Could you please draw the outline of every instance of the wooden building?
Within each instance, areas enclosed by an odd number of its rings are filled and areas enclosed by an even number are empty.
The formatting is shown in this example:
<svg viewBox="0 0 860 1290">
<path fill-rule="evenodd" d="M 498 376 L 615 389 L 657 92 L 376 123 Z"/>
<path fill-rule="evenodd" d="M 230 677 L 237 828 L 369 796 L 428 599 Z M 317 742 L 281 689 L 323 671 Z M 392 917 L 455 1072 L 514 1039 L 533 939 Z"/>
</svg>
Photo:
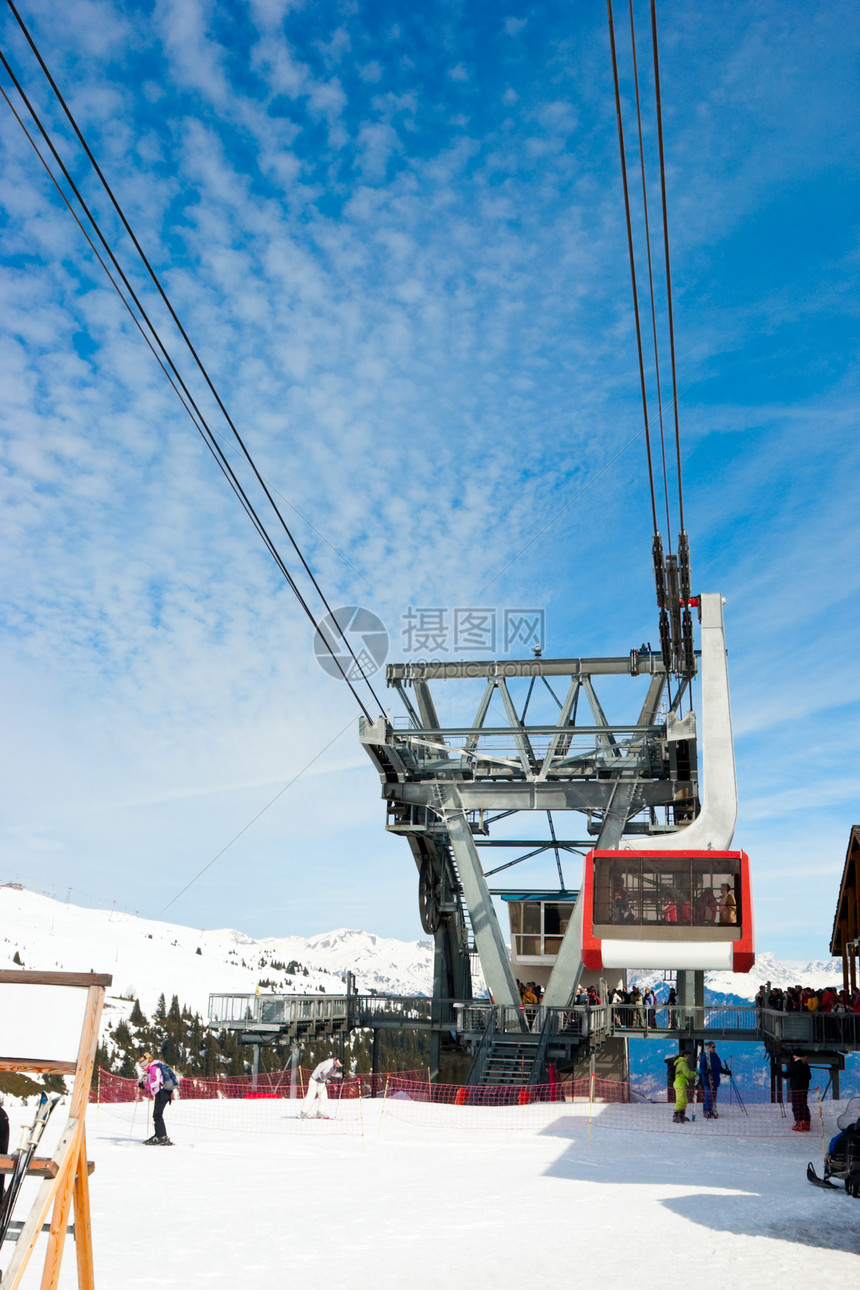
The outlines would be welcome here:
<svg viewBox="0 0 860 1290">
<path fill-rule="evenodd" d="M 830 946 L 831 954 L 842 957 L 844 988 L 853 992 L 858 988 L 858 956 L 860 952 L 860 884 L 857 879 L 860 866 L 860 825 L 852 826 L 840 888 Z"/>
</svg>

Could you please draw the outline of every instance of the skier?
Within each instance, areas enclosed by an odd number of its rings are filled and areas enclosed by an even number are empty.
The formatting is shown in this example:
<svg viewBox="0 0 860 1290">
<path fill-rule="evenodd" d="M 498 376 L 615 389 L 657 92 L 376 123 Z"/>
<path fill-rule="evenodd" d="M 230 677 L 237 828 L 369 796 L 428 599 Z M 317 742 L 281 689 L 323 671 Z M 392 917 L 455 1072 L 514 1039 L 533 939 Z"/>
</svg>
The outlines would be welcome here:
<svg viewBox="0 0 860 1290">
<path fill-rule="evenodd" d="M 168 1146 L 173 1144 L 167 1135 L 164 1120 L 164 1110 L 172 1100 L 177 1081 L 170 1067 L 158 1060 L 154 1059 L 151 1053 L 145 1051 L 138 1064 L 142 1074 L 137 1084 L 147 1095 L 153 1097 L 153 1125 L 155 1132 L 144 1144 Z"/>
<path fill-rule="evenodd" d="M 299 1118 L 326 1118 L 318 1103 L 328 1101 L 327 1084 L 332 1079 L 342 1078 L 342 1069 L 341 1062 L 335 1058 L 331 1058 L 319 1063 L 313 1071 L 309 1079 L 307 1091 Z"/>
<path fill-rule="evenodd" d="M 703 1049 L 699 1062 L 699 1075 L 704 1091 L 704 1100 L 703 1113 L 706 1118 L 719 1118 L 716 1107 L 721 1074 L 730 1074 L 729 1068 L 723 1064 L 716 1051 L 715 1043 L 711 1042 Z"/>
<path fill-rule="evenodd" d="M 807 1057 L 802 1054 L 793 1054 L 782 1074 L 788 1080 L 795 1123 L 792 1127 L 793 1132 L 809 1132 L 811 1128 L 811 1119 L 808 1103 L 808 1091 L 811 1079 L 811 1073 Z"/>
<path fill-rule="evenodd" d="M 688 1063 L 688 1054 L 682 1051 L 674 1060 L 674 1070 L 675 1110 L 672 1122 L 681 1123 L 689 1122 L 685 1114 L 688 1100 L 687 1093 L 688 1084 L 694 1082 L 696 1078 L 695 1071 L 691 1069 Z"/>
</svg>

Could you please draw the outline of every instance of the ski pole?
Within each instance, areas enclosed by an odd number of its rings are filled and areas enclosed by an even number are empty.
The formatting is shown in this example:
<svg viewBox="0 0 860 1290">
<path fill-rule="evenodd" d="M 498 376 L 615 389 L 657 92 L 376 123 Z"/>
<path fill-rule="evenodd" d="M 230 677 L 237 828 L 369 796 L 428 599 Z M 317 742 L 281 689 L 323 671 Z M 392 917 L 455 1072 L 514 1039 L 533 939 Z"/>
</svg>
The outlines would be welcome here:
<svg viewBox="0 0 860 1290">
<path fill-rule="evenodd" d="M 379 1124 L 377 1141 L 381 1141 L 382 1123 L 384 1115 L 386 1102 L 388 1091 L 388 1086 L 390 1077 L 390 1073 L 386 1075 L 386 1077 L 382 1102 L 382 1106 L 379 1117 Z"/>
<path fill-rule="evenodd" d="M 734 1090 L 740 1108 L 746 1116 L 749 1114 L 740 1093 L 733 1075 L 730 1071 L 730 1082 L 731 1086 Z"/>
<path fill-rule="evenodd" d="M 363 1089 L 361 1079 L 359 1075 L 358 1086 L 359 1110 L 360 1123 L 361 1143 L 362 1154 L 365 1149 L 364 1127 L 363 1104 Z"/>
<path fill-rule="evenodd" d="M 42 1092 L 32 1125 L 24 1128 L 20 1145 L 16 1153 L 16 1159 L 12 1174 L 0 1208 L 0 1247 L 6 1237 L 15 1203 L 43 1132 L 52 1111 L 60 1100 L 60 1094 L 48 1095 Z"/>
</svg>

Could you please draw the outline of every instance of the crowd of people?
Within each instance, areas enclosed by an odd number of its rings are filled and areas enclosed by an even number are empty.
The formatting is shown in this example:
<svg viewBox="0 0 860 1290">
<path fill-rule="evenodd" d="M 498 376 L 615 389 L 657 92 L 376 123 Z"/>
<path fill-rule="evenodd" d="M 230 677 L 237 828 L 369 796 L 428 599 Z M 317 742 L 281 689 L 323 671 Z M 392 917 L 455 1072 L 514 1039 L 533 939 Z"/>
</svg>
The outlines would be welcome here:
<svg viewBox="0 0 860 1290">
<path fill-rule="evenodd" d="M 737 900 L 729 883 L 722 882 L 717 896 L 712 888 L 704 888 L 692 898 L 682 893 L 671 894 L 663 900 L 654 895 L 632 900 L 623 885 L 616 887 L 612 895 L 611 918 L 612 923 L 636 922 L 640 923 L 659 922 L 674 924 L 705 926 L 710 924 L 733 925 L 737 923 Z"/>
<path fill-rule="evenodd" d="M 845 989 L 838 990 L 832 986 L 816 989 L 799 985 L 791 986 L 784 990 L 766 983 L 756 992 L 755 1003 L 757 1008 L 785 1012 L 836 1013 L 860 1013 L 860 988 L 852 992 Z"/>
<path fill-rule="evenodd" d="M 518 979 L 516 982 L 522 1004 L 529 1006 L 536 1006 L 540 1003 L 543 996 L 543 988 L 533 981 L 524 983 Z"/>
<path fill-rule="evenodd" d="M 677 1000 L 675 986 L 670 987 L 666 999 L 660 1001 L 654 989 L 647 987 L 643 992 L 635 985 L 628 990 L 619 987 L 613 990 L 609 999 L 612 1009 L 613 1025 L 640 1028 L 644 1032 L 658 1027 L 657 1009 L 668 1010 L 660 1019 L 661 1028 L 675 1028 L 677 1015 Z M 525 982 L 516 980 L 521 1002 L 525 1008 L 536 1007 L 542 1002 L 543 988 L 533 981 Z M 577 986 L 573 1003 L 575 1007 L 593 1008 L 600 1005 L 601 999 L 596 985 Z"/>
<path fill-rule="evenodd" d="M 615 1025 L 639 1028 L 644 1032 L 656 1028 L 657 1020 L 656 1016 L 657 1008 L 661 1006 L 653 989 L 647 987 L 644 992 L 634 985 L 630 990 L 616 988 L 609 999 L 613 1010 L 613 1021 Z M 674 987 L 669 994 L 675 996 Z"/>
<path fill-rule="evenodd" d="M 852 1023 L 835 1020 L 850 1014 L 860 1014 L 860 989 L 853 992 L 828 986 L 818 989 L 797 985 L 784 989 L 765 983 L 754 998 L 757 1009 L 829 1015 L 833 1020 L 834 1029 Z M 675 1029 L 678 1023 L 679 1008 L 675 986 L 669 986 L 665 998 L 659 998 L 654 988 L 647 987 L 642 991 L 635 983 L 630 989 L 615 988 L 607 1000 L 612 1009 L 612 1025 L 641 1031 Z M 521 1003 L 527 1008 L 537 1007 L 542 1001 L 543 988 L 534 981 L 524 983 L 517 980 Z M 581 986 L 575 992 L 574 1007 L 591 1009 L 601 1004 L 601 997 L 595 985 Z"/>
</svg>

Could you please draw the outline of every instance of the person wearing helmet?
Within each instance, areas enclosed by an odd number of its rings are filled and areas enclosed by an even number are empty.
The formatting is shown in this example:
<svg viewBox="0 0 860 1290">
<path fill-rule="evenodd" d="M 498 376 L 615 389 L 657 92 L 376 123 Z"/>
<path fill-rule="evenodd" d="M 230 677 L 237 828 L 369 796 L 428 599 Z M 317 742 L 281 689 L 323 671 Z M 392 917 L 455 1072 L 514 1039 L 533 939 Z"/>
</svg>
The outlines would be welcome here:
<svg viewBox="0 0 860 1290">
<path fill-rule="evenodd" d="M 335 1058 L 330 1058 L 318 1064 L 311 1074 L 302 1109 L 299 1114 L 299 1118 L 327 1118 L 322 1106 L 328 1101 L 327 1084 L 332 1080 L 342 1078 L 343 1072 L 341 1062 Z"/>
</svg>

